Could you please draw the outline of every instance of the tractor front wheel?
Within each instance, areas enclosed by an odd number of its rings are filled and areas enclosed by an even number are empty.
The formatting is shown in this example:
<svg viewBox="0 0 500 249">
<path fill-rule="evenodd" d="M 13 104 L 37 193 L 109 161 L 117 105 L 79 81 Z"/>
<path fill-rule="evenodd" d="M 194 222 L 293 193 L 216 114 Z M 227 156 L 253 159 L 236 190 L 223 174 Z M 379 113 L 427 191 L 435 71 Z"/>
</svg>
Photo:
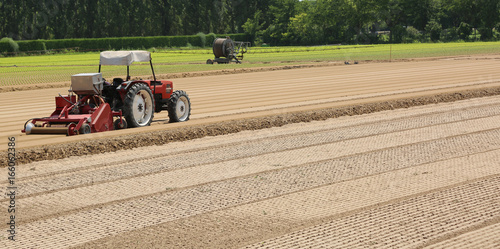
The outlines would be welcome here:
<svg viewBox="0 0 500 249">
<path fill-rule="evenodd" d="M 168 109 L 169 121 L 170 123 L 177 122 L 183 122 L 189 120 L 189 119 L 191 112 L 191 107 L 190 100 L 186 92 L 180 90 L 176 90 L 178 91 L 173 92 L 170 99 L 168 103 Z"/>
<path fill-rule="evenodd" d="M 146 84 L 138 83 L 131 86 L 128 91 L 124 100 L 123 113 L 129 127 L 142 127 L 150 125 L 152 121 L 154 114 L 154 103 L 153 96 L 150 89 Z"/>
</svg>

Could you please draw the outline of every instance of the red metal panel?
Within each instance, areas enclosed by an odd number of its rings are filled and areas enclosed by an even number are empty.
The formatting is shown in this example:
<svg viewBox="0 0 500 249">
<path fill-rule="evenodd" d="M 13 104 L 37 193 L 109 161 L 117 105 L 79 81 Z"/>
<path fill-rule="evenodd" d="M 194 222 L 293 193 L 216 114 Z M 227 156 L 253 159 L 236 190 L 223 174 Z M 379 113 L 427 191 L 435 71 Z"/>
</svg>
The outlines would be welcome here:
<svg viewBox="0 0 500 249">
<path fill-rule="evenodd" d="M 74 95 L 70 96 L 64 96 L 60 97 L 60 96 L 55 97 L 56 107 L 56 109 L 62 110 L 65 106 L 71 106 L 71 104 L 69 102 L 75 103 L 76 101 L 76 96 Z M 67 100 L 69 101 L 66 101 Z"/>
<path fill-rule="evenodd" d="M 106 103 L 97 108 L 96 110 L 91 116 L 91 120 L 92 118 L 91 124 L 92 132 L 98 132 L 109 131 L 114 129 L 113 124 L 113 117 L 111 109 L 108 103 Z"/>
</svg>

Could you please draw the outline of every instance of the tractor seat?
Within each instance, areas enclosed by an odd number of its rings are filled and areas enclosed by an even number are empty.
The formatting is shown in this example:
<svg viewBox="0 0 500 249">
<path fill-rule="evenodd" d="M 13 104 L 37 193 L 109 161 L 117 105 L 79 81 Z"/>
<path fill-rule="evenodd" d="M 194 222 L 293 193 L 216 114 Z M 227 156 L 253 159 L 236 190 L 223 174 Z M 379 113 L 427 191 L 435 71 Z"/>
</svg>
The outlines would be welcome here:
<svg viewBox="0 0 500 249">
<path fill-rule="evenodd" d="M 124 81 L 122 78 L 114 78 L 113 81 L 112 85 L 114 86 L 118 86 L 122 84 Z"/>
</svg>

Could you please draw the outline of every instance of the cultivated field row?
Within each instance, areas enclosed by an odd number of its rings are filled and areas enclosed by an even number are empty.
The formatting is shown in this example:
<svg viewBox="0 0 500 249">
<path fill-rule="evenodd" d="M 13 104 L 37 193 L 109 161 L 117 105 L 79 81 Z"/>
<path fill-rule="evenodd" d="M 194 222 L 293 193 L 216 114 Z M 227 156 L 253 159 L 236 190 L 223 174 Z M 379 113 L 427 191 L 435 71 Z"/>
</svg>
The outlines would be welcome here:
<svg viewBox="0 0 500 249">
<path fill-rule="evenodd" d="M 318 110 L 372 102 L 382 102 L 402 98 L 410 98 L 427 94 L 460 92 L 470 89 L 500 86 L 500 73 L 497 69 L 500 62 L 493 60 L 479 60 L 472 62 L 468 60 L 440 60 L 436 61 L 387 63 L 302 69 L 273 72 L 268 72 L 175 79 L 174 88 L 186 90 L 190 95 L 192 103 L 192 118 L 189 122 L 178 124 L 164 124 L 169 121 L 166 113 L 155 114 L 155 121 L 151 127 L 110 132 L 83 136 L 67 137 L 58 135 L 32 136 L 21 135 L 20 131 L 28 119 L 50 115 L 54 108 L 54 98 L 59 93 L 65 94 L 68 89 L 48 89 L 16 92 L 0 93 L 1 121 L 0 130 L 3 138 L 10 136 L 18 136 L 18 149 L 65 143 L 73 144 L 78 141 L 93 140 L 110 137 L 175 129 L 208 124 L 222 124 L 220 129 L 224 129 L 223 121 L 227 121 L 264 116 L 273 116 L 297 111 Z M 5 150 L 7 145 L 3 144 L 0 149 Z M 378 109 L 374 105 L 373 112 Z"/>
<path fill-rule="evenodd" d="M 399 247 L 418 248 L 424 246 L 495 247 L 495 227 L 499 225 L 500 176 L 500 97 L 489 97 L 455 102 L 298 124 L 256 131 L 252 131 L 98 155 L 32 163 L 18 167 L 19 205 L 17 243 L 1 240 L 0 248 L 57 248 L 75 246 L 79 248 L 211 247 L 233 248 L 238 247 L 298 248 L 309 247 Z M 6 175 L 6 169 L 0 169 L 0 175 Z M 474 234 L 481 232 L 481 236 L 476 240 Z"/>
</svg>

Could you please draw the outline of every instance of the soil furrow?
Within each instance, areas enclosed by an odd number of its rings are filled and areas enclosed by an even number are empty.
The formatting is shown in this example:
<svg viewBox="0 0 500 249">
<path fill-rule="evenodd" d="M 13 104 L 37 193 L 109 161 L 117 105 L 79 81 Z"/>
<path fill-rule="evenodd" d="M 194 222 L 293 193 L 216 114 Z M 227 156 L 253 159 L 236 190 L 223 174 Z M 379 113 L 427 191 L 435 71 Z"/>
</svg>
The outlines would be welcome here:
<svg viewBox="0 0 500 249">
<path fill-rule="evenodd" d="M 455 186 L 461 186 L 466 182 L 473 182 L 478 178 L 487 177 L 500 171 L 489 163 L 500 154 L 496 151 L 448 160 L 443 168 L 443 162 L 426 164 L 399 170 L 352 179 L 307 190 L 267 199 L 169 222 L 149 227 L 140 231 L 133 231 L 89 243 L 79 248 L 105 248 L 128 247 L 139 248 L 151 242 L 160 247 L 192 248 L 196 246 L 230 248 L 244 245 L 250 241 L 262 241 L 262 238 L 267 238 L 288 233 L 316 225 L 333 221 L 340 224 L 339 230 L 344 224 L 336 221 L 359 213 L 375 210 L 382 205 L 397 205 L 422 195 L 442 191 Z M 291 245 L 288 241 L 295 238 L 294 244 L 300 243 L 300 231 L 296 233 L 256 244 L 255 247 L 266 246 L 273 242 L 269 248 L 280 246 L 286 248 Z M 316 236 L 320 242 L 329 232 L 314 228 L 303 238 L 314 242 Z M 356 238 L 363 237 L 364 233 L 369 232 L 370 226 L 365 226 L 365 229 L 353 230 L 346 229 L 349 236 Z M 399 216 L 393 220 L 400 220 L 402 216 Z M 304 243 L 300 248 L 307 247 Z"/>
<path fill-rule="evenodd" d="M 251 89 L 246 90 L 244 95 L 241 94 L 241 87 L 235 89 L 233 93 L 224 91 L 224 94 L 220 96 L 214 95 L 209 100 L 208 98 L 198 103 L 199 111 L 203 113 L 213 110 L 219 110 L 227 107 L 224 103 L 231 102 L 237 108 L 245 107 L 252 103 L 253 105 L 269 103 L 269 105 L 276 104 L 290 103 L 288 98 L 298 89 L 302 88 L 304 83 L 294 85 L 287 82 L 282 85 L 274 87 L 270 86 L 259 88 L 255 87 Z M 362 88 L 364 93 L 376 93 L 382 91 L 413 89 L 415 87 L 414 83 L 401 80 L 381 79 L 386 84 L 380 84 L 366 83 L 366 79 L 358 79 L 349 81 L 339 80 L 333 80 L 329 78 L 321 81 L 314 81 L 314 84 L 307 85 L 307 90 L 316 93 L 314 96 L 316 99 L 321 98 L 326 98 L 334 96 L 349 96 L 353 92 L 359 92 Z M 465 77 L 458 81 L 454 82 L 455 84 L 468 85 L 472 85 L 483 84 L 491 81 L 478 80 L 476 76 Z M 443 80 L 432 77 L 427 78 L 423 77 L 420 87 L 432 87 L 438 85 Z M 269 101 L 259 103 L 255 103 L 255 97 L 256 95 Z M 227 102 L 222 103 L 217 100 L 222 98 Z M 196 100 L 196 92 L 190 96 Z M 204 92 L 202 94 L 209 94 Z"/>
<path fill-rule="evenodd" d="M 287 179 L 281 188 L 291 184 L 290 188 L 298 183 L 308 179 L 322 179 L 327 182 L 343 181 L 352 177 L 358 177 L 375 173 L 400 169 L 423 163 L 476 153 L 473 151 L 486 150 L 485 148 L 469 149 L 465 151 L 457 151 L 457 148 L 471 148 L 460 141 L 435 143 L 419 144 L 409 146 L 373 152 L 310 164 L 294 168 L 279 170 L 280 166 L 269 166 L 274 169 L 270 172 L 266 172 L 245 178 L 264 180 L 273 177 L 278 186 L 282 175 Z M 26 212 L 30 213 L 31 218 L 40 217 L 72 210 L 85 203 L 82 207 L 93 204 L 102 197 L 106 197 L 107 202 L 125 193 L 115 193 L 114 190 L 127 188 L 134 182 L 113 186 L 104 186 L 99 190 L 86 191 L 90 193 L 99 193 L 97 194 L 83 196 L 77 192 L 64 195 L 64 191 L 43 196 L 25 199 L 24 203 L 29 204 Z M 138 193 L 144 195 L 152 189 L 138 186 L 124 192 L 128 194 Z M 167 181 L 153 185 L 170 191 L 181 185 L 174 185 Z M 480 137 L 480 141 L 485 145 L 499 139 L 486 134 Z M 223 182 L 201 185 L 194 189 L 212 189 L 211 185 L 225 184 Z M 432 154 L 438 147 L 443 154 L 437 154 L 423 159 L 418 156 L 424 154 Z M 363 165 L 376 164 L 382 162 L 375 168 L 363 168 Z M 87 189 L 83 188 L 75 190 L 83 193 Z M 320 183 L 307 181 L 306 185 Z M 190 192 L 189 188 L 178 192 Z M 78 201 L 71 197 L 75 196 L 79 196 Z M 199 179 L 207 180 L 202 175 Z M 156 198 L 155 195 L 146 198 Z M 120 204 L 110 203 L 111 206 Z M 140 181 L 136 183 L 148 184 Z M 338 176 L 339 170 L 343 173 Z M 193 174 L 188 173 L 191 179 Z M 239 178 L 232 181 L 241 181 Z M 66 202 L 63 198 L 69 198 Z M 178 179 L 182 182 L 183 177 Z M 44 203 L 38 206 L 37 203 Z M 218 175 L 214 173 L 214 178 Z M 134 201 L 144 199 L 140 198 Z M 448 150 L 444 149 L 448 146 Z"/>
<path fill-rule="evenodd" d="M 459 135 L 491 129 L 498 129 L 497 121 L 500 117 L 495 116 L 476 120 L 468 120 L 460 122 L 395 132 L 391 129 L 392 133 L 383 135 L 383 131 L 374 131 L 382 135 L 370 136 L 371 131 L 368 127 L 364 130 L 369 136 L 351 139 L 348 134 L 358 135 L 361 130 L 357 129 L 336 133 L 327 132 L 305 138 L 299 138 L 293 139 L 289 146 L 305 143 L 304 139 L 309 139 L 312 146 L 305 147 L 301 145 L 294 149 L 279 151 L 281 144 L 277 140 L 275 153 L 267 153 L 263 150 L 257 150 L 258 156 L 252 156 L 215 163 L 208 157 L 208 163 L 192 168 L 184 168 L 193 165 L 181 166 L 179 170 L 162 172 L 141 176 L 141 170 L 143 166 L 155 164 L 152 160 L 131 164 L 129 168 L 133 171 L 132 177 L 118 180 L 123 176 L 119 175 L 110 181 L 109 177 L 112 173 L 107 174 L 99 173 L 88 178 L 91 185 L 83 185 L 79 175 L 64 176 L 59 179 L 38 182 L 19 187 L 23 190 L 19 192 L 33 197 L 24 202 L 31 203 L 37 203 L 49 197 L 64 203 L 72 203 L 64 205 L 64 209 L 78 209 L 84 203 L 92 205 L 123 199 L 128 199 L 138 195 L 137 189 L 148 189 L 148 191 L 141 191 L 140 194 L 153 194 L 161 191 L 166 187 L 159 184 L 161 182 L 169 188 L 181 188 L 191 185 L 196 185 L 218 180 L 229 178 L 297 165 L 310 163 L 388 148 L 408 145 L 408 141 L 415 143 L 420 143 L 431 140 L 441 139 L 450 136 L 457 136 L 457 131 Z M 78 202 L 65 200 L 74 196 L 82 196 L 81 192 L 101 192 L 104 199 L 93 196 L 81 197 Z M 48 213 L 60 211 L 54 206 L 47 203 L 44 207 L 46 211 L 37 212 L 28 208 L 31 213 Z M 322 138 L 326 138 L 330 135 L 348 138 L 335 142 L 325 142 Z M 168 167 L 164 160 L 156 162 L 160 167 Z M 116 189 L 127 189 L 119 194 L 111 194 Z M 264 143 L 255 148 L 265 148 L 273 145 Z M 187 179 L 182 183 L 176 183 L 174 179 Z M 100 176 L 103 182 L 94 185 L 94 181 L 98 182 Z M 193 158 L 207 158 L 207 156 L 201 155 Z M 51 192 L 59 189 L 66 189 L 55 193 Z M 406 139 L 396 140 L 399 136 Z M 181 158 L 190 158 L 183 155 Z M 236 152 L 242 149 L 237 148 Z"/>
<path fill-rule="evenodd" d="M 247 74 L 245 78 L 240 78 L 236 83 L 233 76 L 216 76 L 209 78 L 200 78 L 181 79 L 176 85 L 181 88 L 193 93 L 193 103 L 198 103 L 198 107 L 194 104 L 193 121 L 198 114 L 213 116 L 213 113 L 232 110 L 233 114 L 228 113 L 224 115 L 234 115 L 234 113 L 241 113 L 240 109 L 271 105 L 273 101 L 283 104 L 297 103 L 297 98 L 291 96 L 297 96 L 295 88 L 283 90 L 277 90 L 279 94 L 271 90 L 265 91 L 273 88 L 280 89 L 287 88 L 286 84 L 279 83 L 291 80 L 304 83 L 296 87 L 300 89 L 310 85 L 307 89 L 309 95 L 315 98 L 332 98 L 331 94 L 344 92 L 344 95 L 357 95 L 365 93 L 370 88 L 377 88 L 378 92 L 388 91 L 388 87 L 396 88 L 400 85 L 407 85 L 403 88 L 410 89 L 427 85 L 437 87 L 455 84 L 466 81 L 488 81 L 496 79 L 496 71 L 492 70 L 497 65 L 489 61 L 479 61 L 472 65 L 467 61 L 433 61 L 417 63 L 401 63 L 381 64 L 374 64 L 358 65 L 351 67 L 341 67 L 345 70 L 337 70 L 333 67 L 291 70 L 287 72 L 275 72 Z M 69 141 L 78 141 L 82 138 L 62 138 L 52 139 L 48 137 L 43 139 L 38 138 L 33 141 L 31 137 L 19 136 L 20 146 L 25 146 L 30 143 L 34 146 L 43 145 L 43 140 L 51 143 Z M 258 96 L 265 97 L 262 101 L 254 101 L 254 95 L 244 90 L 258 89 L 252 83 L 261 84 L 266 87 L 259 92 Z M 217 107 L 220 98 L 202 90 L 213 89 L 227 96 L 221 97 L 232 103 Z M 1 93 L 5 95 L 19 95 L 17 102 L 27 99 L 17 93 Z M 7 135 L 19 134 L 20 128 L 9 131 Z M 352 89 L 360 89 L 356 92 L 341 90 L 347 86 Z M 236 95 L 228 93 L 231 87 L 239 91 Z M 165 114 L 157 115 L 157 120 L 167 119 Z M 40 90 L 39 95 L 45 96 L 49 90 Z M 278 83 L 273 84 L 267 79 L 271 78 Z M 254 117 L 259 114 L 253 112 L 248 114 Z M 157 128 L 150 127 L 141 130 L 149 130 Z M 56 153 L 63 157 L 68 157 L 61 153 Z M 22 114 L 28 119 L 33 117 Z M 131 130 L 126 133 L 137 133 Z M 322 79 L 315 82 L 315 78 Z M 67 154 L 74 154 L 73 150 Z M 8 109 L 12 103 L 5 107 Z M 15 119 L 22 120 L 20 116 Z M 409 77 L 404 77 L 407 72 Z M 244 98 L 249 98 L 241 103 Z M 18 125 L 22 128 L 21 121 Z M 425 77 L 431 77 L 427 81 Z M 52 96 L 49 102 L 53 102 Z M 235 110 L 235 106 L 241 106 Z M 307 97 L 303 101 L 308 101 Z M 238 101 L 242 105 L 237 105 Z M 209 108 L 204 110 L 200 108 Z"/>
<path fill-rule="evenodd" d="M 36 181 L 31 180 L 27 181 L 17 180 L 19 185 L 23 190 L 19 197 L 66 189 L 119 180 L 120 179 L 150 175 L 184 168 L 204 165 L 206 161 L 213 163 L 222 163 L 227 161 L 249 159 L 257 155 L 261 156 L 290 150 L 305 149 L 314 146 L 325 145 L 336 142 L 369 137 L 375 134 L 378 136 L 398 131 L 403 131 L 449 123 L 480 118 L 479 123 L 485 122 L 481 118 L 500 114 L 500 108 L 494 108 L 490 108 L 462 111 L 459 116 L 457 111 L 444 114 L 433 114 L 409 119 L 380 122 L 374 128 L 373 124 L 368 124 L 345 128 L 336 127 L 304 133 L 292 133 L 282 137 L 270 136 L 264 140 L 248 141 L 238 144 L 233 143 L 223 146 L 219 146 L 195 152 L 178 152 L 174 155 L 156 156 L 142 155 L 143 159 L 108 165 L 99 169 L 93 168 L 89 171 L 78 173 L 71 171 L 67 172 L 63 171 L 57 175 L 51 174 L 43 178 L 39 176 Z M 224 153 L 217 153 L 218 149 Z M 297 146 L 299 140 L 301 145 Z M 7 184 L 3 182 L 0 186 Z M 136 165 L 144 165 L 139 167 Z"/>
<path fill-rule="evenodd" d="M 471 231 L 466 231 L 461 234 L 457 236 L 449 236 L 452 237 L 441 242 L 427 246 L 424 248 L 433 249 L 441 249 L 452 248 L 461 249 L 459 248 L 468 249 L 495 248 L 500 248 L 500 216 L 499 218 L 493 220 L 493 222 L 485 222 L 486 225 L 480 225 L 475 229 L 471 229 Z"/>
<path fill-rule="evenodd" d="M 17 136 L 16 199 L 16 242 L 0 239 L 0 248 L 229 248 L 245 247 L 292 248 L 450 248 L 496 248 L 500 215 L 500 87 L 499 60 L 442 60 L 416 63 L 387 63 L 303 69 L 246 74 L 242 77 L 223 75 L 174 80 L 175 86 L 190 93 L 194 109 L 190 122 L 168 124 L 167 113 L 155 114 L 155 122 L 149 127 L 69 137 L 59 136 Z M 26 101 L 44 93 L 54 94 L 57 89 L 0 93 L 2 123 L 0 130 L 4 136 L 15 135 L 23 118 L 49 106 L 54 97 L 48 95 L 38 98 L 39 107 L 28 107 Z M 7 232 L 9 217 L 4 216 L 0 228 Z M 4 207 L 14 202 L 4 197 L 0 201 Z M 0 175 L 9 176 L 9 169 L 0 167 Z M 28 108 L 26 112 L 15 112 L 12 106 Z M 0 187 L 12 186 L 3 177 Z M 0 163 L 8 157 L 0 153 Z"/>
<path fill-rule="evenodd" d="M 199 102 L 200 106 L 196 110 L 193 117 L 200 118 L 211 116 L 227 115 L 234 114 L 237 109 L 237 113 L 254 112 L 260 110 L 265 110 L 278 109 L 286 107 L 301 106 L 332 103 L 349 100 L 362 99 L 384 96 L 390 96 L 405 93 L 418 93 L 426 91 L 442 89 L 453 89 L 458 86 L 480 86 L 484 84 L 498 83 L 500 81 L 472 81 L 467 83 L 443 86 L 432 86 L 432 82 L 427 86 L 417 88 L 413 87 L 401 87 L 398 85 L 392 85 L 388 87 L 379 86 L 359 87 L 346 86 L 347 91 L 340 91 L 337 86 L 334 90 L 329 90 L 324 89 L 321 93 L 315 94 L 314 99 L 290 103 L 290 98 L 287 96 L 282 97 L 272 96 L 262 96 L 262 98 L 269 99 L 273 99 L 266 102 L 266 104 L 262 103 L 256 103 L 254 96 L 247 99 L 240 97 L 236 100 L 232 101 L 233 105 L 229 106 L 224 104 L 214 105 L 214 104 Z M 363 89 L 364 94 L 359 95 L 360 89 Z"/>
<path fill-rule="evenodd" d="M 495 176 L 486 179 L 418 197 L 392 204 L 364 211 L 351 215 L 334 219 L 319 225 L 255 244 L 250 248 L 299 248 L 308 247 L 313 248 L 328 247 L 343 248 L 366 247 L 389 248 L 399 247 L 410 248 L 417 248 L 425 245 L 434 239 L 467 229 L 490 220 L 499 220 L 500 206 L 496 205 L 500 200 L 499 188 L 500 176 Z"/>
<path fill-rule="evenodd" d="M 489 89 L 464 92 L 457 94 L 442 94 L 437 96 L 398 100 L 372 104 L 364 104 L 349 107 L 329 109 L 318 111 L 312 111 L 300 112 L 292 114 L 281 114 L 277 116 L 247 119 L 243 122 L 238 120 L 228 121 L 218 125 L 203 125 L 198 127 L 194 127 L 163 131 L 152 132 L 138 135 L 129 135 L 125 137 L 95 139 L 91 141 L 82 141 L 69 144 L 45 146 L 37 149 L 18 149 L 18 163 L 23 163 L 51 158 L 54 159 L 67 157 L 70 155 L 82 155 L 96 153 L 110 152 L 149 145 L 159 145 L 174 141 L 181 141 L 213 135 L 219 135 L 233 133 L 245 130 L 251 130 L 281 126 L 292 123 L 315 120 L 323 120 L 334 117 L 355 115 L 371 113 L 383 110 L 391 110 L 404 107 L 415 106 L 433 103 L 445 102 L 458 100 L 481 96 L 489 96 L 498 94 L 500 89 Z M 4 156 L 0 160 L 6 160 Z"/>
<path fill-rule="evenodd" d="M 500 99 L 496 97 L 486 97 L 484 98 L 455 102 L 452 108 L 447 104 L 439 104 L 432 106 L 413 107 L 411 110 L 401 109 L 388 112 L 383 112 L 366 116 L 344 117 L 318 122 L 303 123 L 299 126 L 295 125 L 287 125 L 280 128 L 274 128 L 251 132 L 246 131 L 221 137 L 207 137 L 197 140 L 192 140 L 188 144 L 180 143 L 172 143 L 158 147 L 153 150 L 149 148 L 138 148 L 127 151 L 115 152 L 113 157 L 102 155 L 85 156 L 51 161 L 36 162 L 17 169 L 19 175 L 16 181 L 31 180 L 38 178 L 46 178 L 60 174 L 97 169 L 124 163 L 159 158 L 179 153 L 190 153 L 205 150 L 215 150 L 219 148 L 226 148 L 247 143 L 255 143 L 261 140 L 268 140 L 290 136 L 299 136 L 331 130 L 341 130 L 349 127 L 353 128 L 367 126 L 375 127 L 378 122 L 400 122 L 405 120 L 430 116 L 445 117 L 450 121 L 459 120 L 463 118 L 483 117 L 487 115 L 494 115 L 498 109 L 490 108 L 499 104 Z M 7 174 L 7 168 L 0 168 L 0 174 Z M 450 115 L 445 112 L 463 112 L 459 115 Z M 431 121 L 437 123 L 441 121 Z M 251 138 L 247 135 L 251 133 Z"/>
</svg>

